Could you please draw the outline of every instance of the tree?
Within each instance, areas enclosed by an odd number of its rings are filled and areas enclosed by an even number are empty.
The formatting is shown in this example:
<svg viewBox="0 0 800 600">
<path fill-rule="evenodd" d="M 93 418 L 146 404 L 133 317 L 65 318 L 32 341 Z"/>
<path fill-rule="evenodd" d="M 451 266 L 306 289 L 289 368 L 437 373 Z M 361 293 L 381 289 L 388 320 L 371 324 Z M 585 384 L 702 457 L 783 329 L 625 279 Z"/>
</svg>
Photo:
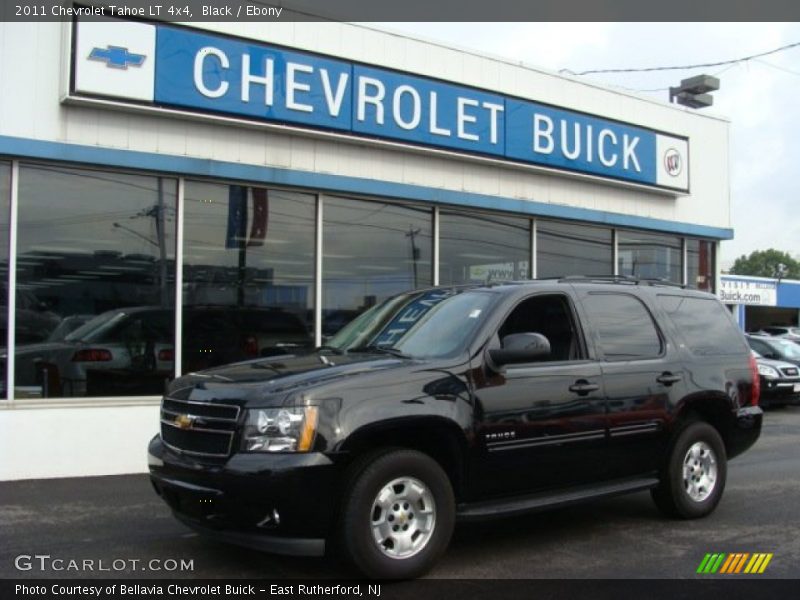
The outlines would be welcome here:
<svg viewBox="0 0 800 600">
<path fill-rule="evenodd" d="M 776 278 L 800 279 L 800 263 L 785 252 L 770 248 L 762 251 L 752 251 L 749 256 L 743 255 L 736 259 L 730 271 L 730 274 L 757 276 Z M 783 264 L 783 268 L 778 266 Z"/>
</svg>

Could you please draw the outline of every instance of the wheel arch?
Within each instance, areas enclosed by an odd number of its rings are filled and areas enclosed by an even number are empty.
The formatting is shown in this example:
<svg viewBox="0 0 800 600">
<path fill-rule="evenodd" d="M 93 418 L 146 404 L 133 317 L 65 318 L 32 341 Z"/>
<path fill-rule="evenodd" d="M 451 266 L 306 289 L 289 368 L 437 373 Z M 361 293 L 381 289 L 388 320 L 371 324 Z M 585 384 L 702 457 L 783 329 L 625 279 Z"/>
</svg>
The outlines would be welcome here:
<svg viewBox="0 0 800 600">
<path fill-rule="evenodd" d="M 416 450 L 429 456 L 439 464 L 447 475 L 458 500 L 465 486 L 465 469 L 467 446 L 467 440 L 464 432 L 458 424 L 443 417 L 430 416 L 428 417 L 410 417 L 364 426 L 351 433 L 339 448 L 348 458 L 348 462 L 353 463 L 362 455 L 385 448 L 399 448 Z"/>
<path fill-rule="evenodd" d="M 726 450 L 726 454 L 731 455 L 732 447 L 731 446 L 735 424 L 735 419 L 731 407 L 731 400 L 727 395 L 719 393 L 699 393 L 686 398 L 681 404 L 677 412 L 672 437 L 675 438 L 686 425 L 693 421 L 704 421 L 716 429 L 723 441 Z"/>
</svg>

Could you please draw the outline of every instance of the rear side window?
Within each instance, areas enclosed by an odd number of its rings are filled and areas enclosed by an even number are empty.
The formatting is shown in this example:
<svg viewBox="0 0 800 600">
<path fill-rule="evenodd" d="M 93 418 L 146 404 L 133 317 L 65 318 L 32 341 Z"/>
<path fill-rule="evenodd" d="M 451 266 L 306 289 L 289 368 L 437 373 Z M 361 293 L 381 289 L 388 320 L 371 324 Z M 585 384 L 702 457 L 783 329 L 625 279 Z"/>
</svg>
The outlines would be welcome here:
<svg viewBox="0 0 800 600">
<path fill-rule="evenodd" d="M 650 313 L 641 301 L 629 294 L 601 293 L 588 294 L 583 302 L 599 338 L 600 347 L 605 358 L 609 360 L 632 360 L 659 357 L 662 350 L 661 340 Z"/>
<path fill-rule="evenodd" d="M 693 354 L 702 356 L 721 355 L 739 355 L 746 349 L 741 334 L 728 316 L 720 303 L 713 299 L 668 295 L 658 295 L 658 302 L 678 329 L 689 349 Z"/>
</svg>

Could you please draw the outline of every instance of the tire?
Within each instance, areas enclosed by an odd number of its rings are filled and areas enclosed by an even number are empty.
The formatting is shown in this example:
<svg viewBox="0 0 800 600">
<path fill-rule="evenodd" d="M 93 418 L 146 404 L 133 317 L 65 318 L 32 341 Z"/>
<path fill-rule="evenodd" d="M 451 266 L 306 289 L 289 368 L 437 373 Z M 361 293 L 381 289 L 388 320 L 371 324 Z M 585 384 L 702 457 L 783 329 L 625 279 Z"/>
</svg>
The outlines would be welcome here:
<svg viewBox="0 0 800 600">
<path fill-rule="evenodd" d="M 724 444 L 717 430 L 706 422 L 696 421 L 688 424 L 680 431 L 672 445 L 666 465 L 662 470 L 660 485 L 651 490 L 652 498 L 659 509 L 668 516 L 686 519 L 700 518 L 710 514 L 716 507 L 722 497 L 727 475 L 727 460 Z"/>
<path fill-rule="evenodd" d="M 365 576 L 375 579 L 406 579 L 418 577 L 428 571 L 436 562 L 445 550 L 452 534 L 455 518 L 455 499 L 449 479 L 438 463 L 427 455 L 413 450 L 397 449 L 380 451 L 365 457 L 354 465 L 345 491 L 340 519 L 339 541 L 346 558 Z"/>
</svg>

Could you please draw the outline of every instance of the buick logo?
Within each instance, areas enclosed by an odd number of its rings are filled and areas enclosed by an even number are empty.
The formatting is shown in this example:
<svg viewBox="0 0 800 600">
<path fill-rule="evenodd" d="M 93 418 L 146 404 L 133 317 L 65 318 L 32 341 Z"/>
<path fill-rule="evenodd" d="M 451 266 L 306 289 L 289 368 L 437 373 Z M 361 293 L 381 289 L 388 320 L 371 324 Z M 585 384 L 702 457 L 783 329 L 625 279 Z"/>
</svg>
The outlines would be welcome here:
<svg viewBox="0 0 800 600">
<path fill-rule="evenodd" d="M 186 430 L 190 429 L 193 427 L 195 419 L 191 416 L 186 414 L 181 414 L 176 416 L 173 422 L 175 426 L 181 429 Z"/>
<path fill-rule="evenodd" d="M 675 148 L 670 148 L 665 152 L 664 159 L 664 166 L 667 173 L 672 177 L 676 177 L 681 173 L 683 165 L 683 160 L 681 155 Z"/>
</svg>

